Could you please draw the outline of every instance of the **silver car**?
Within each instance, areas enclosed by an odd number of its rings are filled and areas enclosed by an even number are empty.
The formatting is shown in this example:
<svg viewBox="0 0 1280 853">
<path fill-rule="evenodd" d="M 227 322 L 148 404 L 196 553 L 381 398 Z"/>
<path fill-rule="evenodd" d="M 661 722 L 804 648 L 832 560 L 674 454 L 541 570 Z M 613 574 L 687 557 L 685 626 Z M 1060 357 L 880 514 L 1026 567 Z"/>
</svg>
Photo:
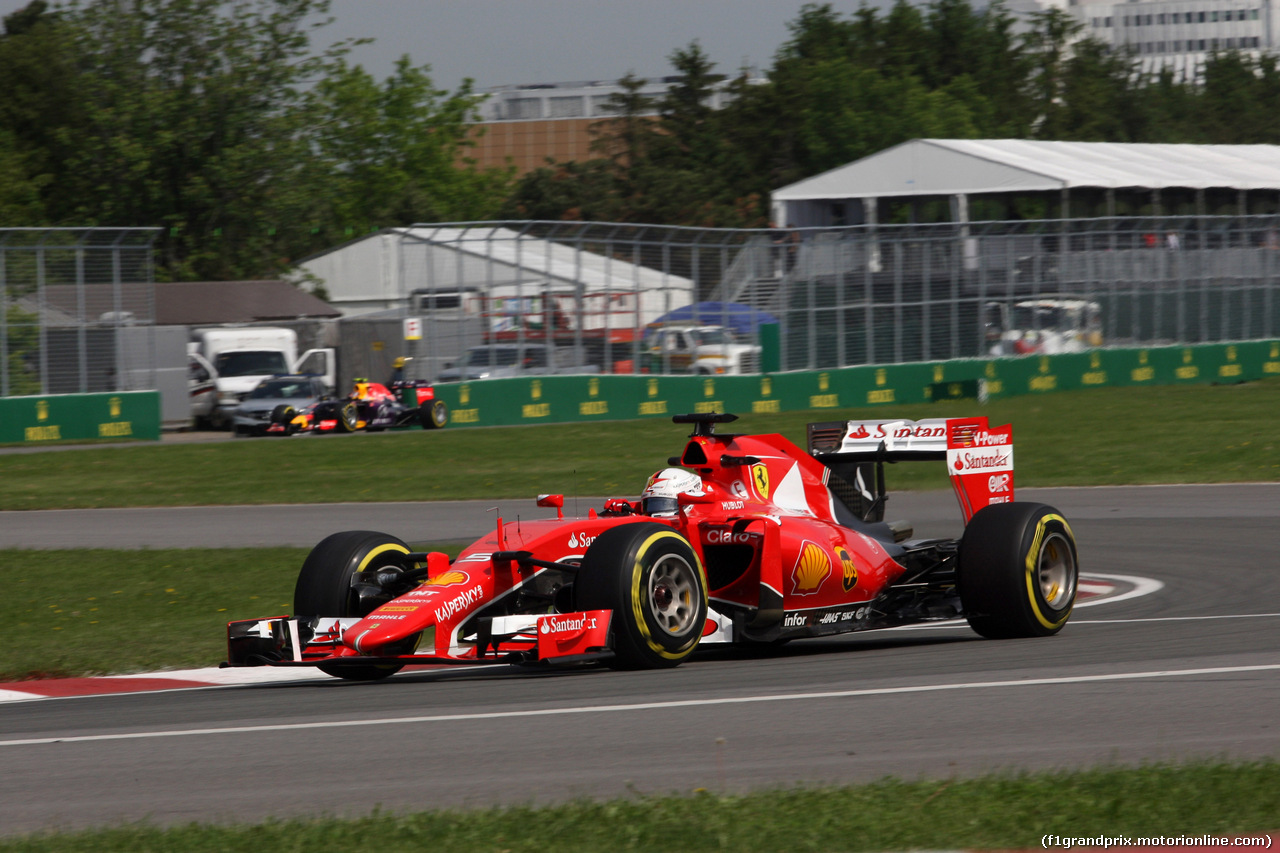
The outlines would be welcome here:
<svg viewBox="0 0 1280 853">
<path fill-rule="evenodd" d="M 281 423 L 284 428 L 279 431 L 284 435 L 293 431 L 289 424 L 288 410 L 292 409 L 294 413 L 300 413 L 312 407 L 320 401 L 331 397 L 322 379 L 316 376 L 291 374 L 271 377 L 261 381 L 239 405 L 234 411 L 232 421 L 233 434 L 238 437 L 267 434 L 273 423 Z"/>
</svg>

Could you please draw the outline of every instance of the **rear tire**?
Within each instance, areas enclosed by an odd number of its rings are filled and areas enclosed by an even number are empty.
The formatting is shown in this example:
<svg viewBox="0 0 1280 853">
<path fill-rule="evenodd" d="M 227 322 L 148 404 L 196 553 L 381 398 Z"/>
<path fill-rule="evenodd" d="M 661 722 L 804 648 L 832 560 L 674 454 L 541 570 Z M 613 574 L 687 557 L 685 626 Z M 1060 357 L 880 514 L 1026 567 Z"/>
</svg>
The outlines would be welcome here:
<svg viewBox="0 0 1280 853">
<path fill-rule="evenodd" d="M 971 627 L 982 636 L 994 639 L 1046 636 L 1058 633 L 1070 617 L 1077 593 L 1078 565 L 1075 537 L 1065 518 L 1055 508 L 1039 503 L 1013 503 L 986 506 L 972 517 L 960 541 L 957 579 L 963 610 Z"/>
<path fill-rule="evenodd" d="M 603 532 L 587 550 L 573 588 L 578 610 L 611 609 L 614 657 L 609 665 L 627 669 L 674 667 L 688 657 L 699 643 L 706 622 L 707 604 L 705 571 L 690 543 L 670 526 L 652 522 L 628 523 Z"/>
<path fill-rule="evenodd" d="M 351 585 L 352 575 L 390 565 L 403 569 L 411 568 L 404 556 L 410 552 L 408 546 L 396 537 L 372 531 L 348 531 L 330 535 L 313 548 L 301 568 L 294 592 L 294 613 L 304 622 L 317 616 L 330 617 L 362 617 L 375 608 L 362 605 Z M 350 664 L 326 663 L 317 665 L 319 669 L 327 674 L 349 680 L 367 681 L 385 678 L 400 670 L 405 664 Z"/>
<path fill-rule="evenodd" d="M 436 429 L 444 427 L 448 421 L 448 411 L 445 402 L 441 400 L 434 400 L 420 408 L 421 425 L 425 429 Z"/>
</svg>

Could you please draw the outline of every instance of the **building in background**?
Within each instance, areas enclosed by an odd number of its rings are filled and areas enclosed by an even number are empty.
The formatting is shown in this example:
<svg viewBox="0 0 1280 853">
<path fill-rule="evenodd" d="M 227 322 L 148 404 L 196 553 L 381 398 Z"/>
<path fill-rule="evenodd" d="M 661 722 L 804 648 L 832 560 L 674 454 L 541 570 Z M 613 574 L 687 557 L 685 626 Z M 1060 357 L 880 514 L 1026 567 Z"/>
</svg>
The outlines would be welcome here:
<svg viewBox="0 0 1280 853">
<path fill-rule="evenodd" d="M 1143 72 L 1156 73 L 1166 68 L 1172 70 L 1176 79 L 1194 79 L 1198 77 L 1206 60 L 1215 52 L 1238 51 L 1255 59 L 1280 47 L 1280 18 L 1273 0 L 1140 0 L 1136 2 L 1114 2 L 1110 0 L 1020 0 L 1010 5 L 1011 10 L 1023 17 L 1032 12 L 1058 7 L 1074 16 L 1084 27 L 1082 35 L 1090 36 L 1117 49 L 1128 47 L 1139 61 Z"/>
<path fill-rule="evenodd" d="M 520 175 L 554 162 L 583 161 L 597 156 L 591 149 L 591 125 L 618 114 L 609 106 L 612 98 L 625 90 L 616 82 L 580 81 L 495 87 L 486 91 L 488 97 L 480 106 L 481 120 L 473 137 L 477 146 L 466 154 L 483 167 L 513 164 Z M 682 79 L 678 76 L 647 79 L 639 93 L 656 101 L 664 96 L 670 87 Z M 723 87 L 713 93 L 709 105 L 716 110 L 728 102 L 730 95 Z M 648 114 L 657 115 L 656 108 Z"/>
</svg>

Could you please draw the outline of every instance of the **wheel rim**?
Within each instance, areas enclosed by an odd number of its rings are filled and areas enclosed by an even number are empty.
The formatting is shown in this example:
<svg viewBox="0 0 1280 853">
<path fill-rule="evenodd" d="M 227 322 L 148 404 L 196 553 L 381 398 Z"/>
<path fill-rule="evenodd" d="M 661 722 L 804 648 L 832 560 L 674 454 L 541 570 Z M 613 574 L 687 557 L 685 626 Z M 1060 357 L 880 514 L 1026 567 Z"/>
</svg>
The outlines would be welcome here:
<svg viewBox="0 0 1280 853">
<path fill-rule="evenodd" d="M 1051 609 L 1060 611 L 1069 605 L 1074 598 L 1077 576 L 1075 557 L 1067 537 L 1055 532 L 1047 537 L 1041 547 L 1036 573 L 1040 592 L 1044 601 Z"/>
<path fill-rule="evenodd" d="M 687 632 L 693 624 L 696 616 L 698 598 L 696 572 L 686 560 L 677 555 L 665 555 L 653 566 L 648 587 L 648 602 L 650 612 L 661 631 L 672 636 L 680 636 Z"/>
</svg>

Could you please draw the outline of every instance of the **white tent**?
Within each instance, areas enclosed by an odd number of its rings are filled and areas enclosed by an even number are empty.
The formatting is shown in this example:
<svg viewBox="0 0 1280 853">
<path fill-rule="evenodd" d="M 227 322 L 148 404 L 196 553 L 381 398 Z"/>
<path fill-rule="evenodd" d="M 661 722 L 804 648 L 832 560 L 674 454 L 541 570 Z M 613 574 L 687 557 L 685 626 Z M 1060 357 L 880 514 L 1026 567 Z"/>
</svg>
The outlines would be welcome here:
<svg viewBox="0 0 1280 853">
<path fill-rule="evenodd" d="M 412 307 L 415 293 L 470 292 L 516 298 L 551 291 L 572 293 L 580 297 L 617 301 L 628 296 L 641 305 L 642 323 L 663 312 L 692 303 L 695 284 L 689 279 L 607 255 L 590 252 L 573 243 L 559 242 L 497 225 L 480 224 L 468 226 L 418 226 L 385 230 L 298 262 L 308 279 L 323 285 L 329 303 L 347 315 Z"/>
<path fill-rule="evenodd" d="M 875 222 L 875 199 L 951 198 L 953 220 L 966 221 L 970 195 L 1058 193 L 1065 206 L 1073 189 L 1092 188 L 1105 191 L 1111 200 L 1116 190 L 1138 190 L 1157 194 L 1163 189 L 1180 188 L 1201 192 L 1219 188 L 1245 193 L 1252 191 L 1280 191 L 1280 146 L 1099 143 L 1017 140 L 916 139 L 772 192 L 774 220 L 803 227 L 841 224 L 832 210 L 841 209 L 846 223 Z"/>
</svg>

